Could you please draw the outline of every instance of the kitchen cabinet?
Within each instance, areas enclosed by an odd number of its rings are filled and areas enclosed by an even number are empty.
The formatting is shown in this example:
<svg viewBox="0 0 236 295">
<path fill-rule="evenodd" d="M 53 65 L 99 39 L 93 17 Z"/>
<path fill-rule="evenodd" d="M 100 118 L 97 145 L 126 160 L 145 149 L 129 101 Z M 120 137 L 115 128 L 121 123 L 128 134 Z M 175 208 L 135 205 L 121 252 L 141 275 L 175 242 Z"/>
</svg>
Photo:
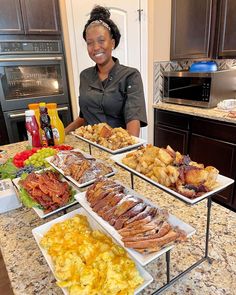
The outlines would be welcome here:
<svg viewBox="0 0 236 295">
<path fill-rule="evenodd" d="M 235 32 L 236 21 L 235 17 L 236 11 L 236 1 L 232 0 L 172 0 L 171 31 L 171 43 L 170 56 L 171 60 L 188 59 L 205 59 L 229 57 L 236 57 L 236 30 Z"/>
<path fill-rule="evenodd" d="M 236 136 L 236 124 L 227 123 L 210 119 L 203 118 L 172 112 L 155 109 L 155 117 L 154 121 L 155 125 L 154 132 L 154 145 L 161 147 L 165 147 L 169 145 L 174 149 L 189 155 L 192 160 L 202 163 L 206 166 L 213 166 L 217 168 L 221 174 L 236 180 Z M 214 196 L 214 200 L 223 205 L 236 211 L 236 185 L 231 185 L 231 186 Z"/>
<path fill-rule="evenodd" d="M 189 127 L 188 120 L 186 120 L 186 117 L 179 114 L 174 114 L 170 112 L 155 112 L 155 126 L 154 141 L 158 147 L 165 147 L 169 145 L 175 150 L 177 150 L 185 155 L 187 152 L 189 134 L 189 130 L 188 132 Z"/>
<path fill-rule="evenodd" d="M 219 39 L 218 56 L 221 57 L 236 57 L 236 29 L 235 31 L 236 25 L 236 1 L 234 0 L 223 0 L 225 1 L 221 1 L 220 12 L 220 18 Z"/>
<path fill-rule="evenodd" d="M 55 35 L 60 34 L 60 22 L 59 7 L 58 0 L 0 0 L 0 34 L 27 34 Z"/>
</svg>

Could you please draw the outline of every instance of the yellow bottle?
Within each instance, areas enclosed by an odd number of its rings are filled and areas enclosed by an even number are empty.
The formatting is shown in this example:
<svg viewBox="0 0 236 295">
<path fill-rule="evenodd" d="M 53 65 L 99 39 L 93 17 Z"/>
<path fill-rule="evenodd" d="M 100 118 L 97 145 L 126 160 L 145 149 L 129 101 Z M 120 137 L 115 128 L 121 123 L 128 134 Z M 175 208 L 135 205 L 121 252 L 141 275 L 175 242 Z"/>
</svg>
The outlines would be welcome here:
<svg viewBox="0 0 236 295">
<path fill-rule="evenodd" d="M 57 104 L 55 103 L 47 103 L 46 106 L 48 110 L 48 113 L 50 117 L 54 140 L 55 145 L 63 144 L 65 140 L 65 133 L 64 126 L 58 115 L 57 108 Z"/>
</svg>

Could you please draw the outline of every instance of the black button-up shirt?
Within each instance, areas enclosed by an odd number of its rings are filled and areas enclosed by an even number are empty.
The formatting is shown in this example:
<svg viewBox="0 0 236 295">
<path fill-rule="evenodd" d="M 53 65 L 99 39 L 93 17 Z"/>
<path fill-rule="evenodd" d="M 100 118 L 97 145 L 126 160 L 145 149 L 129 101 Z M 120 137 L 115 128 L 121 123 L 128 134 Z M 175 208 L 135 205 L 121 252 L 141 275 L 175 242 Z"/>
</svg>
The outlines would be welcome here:
<svg viewBox="0 0 236 295">
<path fill-rule="evenodd" d="M 80 77 L 80 93 L 79 97 L 80 117 L 84 118 L 86 123 L 92 125 L 104 122 L 108 123 L 112 128 L 119 127 L 126 128 L 127 123 L 132 120 L 139 120 L 142 128 L 147 125 L 147 121 L 145 104 L 142 80 L 140 73 L 137 69 L 118 64 L 119 63 L 118 59 L 114 58 L 115 63 L 109 74 L 107 79 L 103 82 L 99 79 L 97 66 L 88 68 L 81 72 Z"/>
</svg>

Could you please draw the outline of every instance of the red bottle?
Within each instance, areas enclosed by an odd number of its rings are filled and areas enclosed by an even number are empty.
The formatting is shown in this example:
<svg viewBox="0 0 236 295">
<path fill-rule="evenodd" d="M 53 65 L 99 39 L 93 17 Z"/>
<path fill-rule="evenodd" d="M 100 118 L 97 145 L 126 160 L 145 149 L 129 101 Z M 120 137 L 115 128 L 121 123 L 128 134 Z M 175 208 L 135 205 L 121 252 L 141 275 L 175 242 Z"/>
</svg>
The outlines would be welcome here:
<svg viewBox="0 0 236 295">
<path fill-rule="evenodd" d="M 33 147 L 39 147 L 41 146 L 40 137 L 39 127 L 37 122 L 36 119 L 34 110 L 27 110 L 26 112 L 25 110 L 25 115 L 26 127 L 29 144 L 30 145 Z"/>
</svg>

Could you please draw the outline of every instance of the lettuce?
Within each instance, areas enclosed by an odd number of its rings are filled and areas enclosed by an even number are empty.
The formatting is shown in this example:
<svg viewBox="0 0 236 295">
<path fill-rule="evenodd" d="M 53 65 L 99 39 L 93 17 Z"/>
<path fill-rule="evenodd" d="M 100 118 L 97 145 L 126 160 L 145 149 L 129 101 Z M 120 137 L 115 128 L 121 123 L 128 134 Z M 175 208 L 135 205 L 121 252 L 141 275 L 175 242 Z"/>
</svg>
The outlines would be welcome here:
<svg viewBox="0 0 236 295">
<path fill-rule="evenodd" d="M 12 159 L 11 157 L 10 159 L 8 159 L 6 163 L 2 165 L 0 165 L 0 179 L 12 178 L 10 179 L 12 179 L 16 177 L 16 174 L 18 170 L 18 168 L 13 164 Z"/>
<path fill-rule="evenodd" d="M 29 208 L 36 207 L 40 209 L 43 209 L 43 207 L 31 198 L 27 191 L 23 188 L 22 187 L 19 191 L 19 195 L 21 200 L 24 205 L 25 206 Z"/>
</svg>

